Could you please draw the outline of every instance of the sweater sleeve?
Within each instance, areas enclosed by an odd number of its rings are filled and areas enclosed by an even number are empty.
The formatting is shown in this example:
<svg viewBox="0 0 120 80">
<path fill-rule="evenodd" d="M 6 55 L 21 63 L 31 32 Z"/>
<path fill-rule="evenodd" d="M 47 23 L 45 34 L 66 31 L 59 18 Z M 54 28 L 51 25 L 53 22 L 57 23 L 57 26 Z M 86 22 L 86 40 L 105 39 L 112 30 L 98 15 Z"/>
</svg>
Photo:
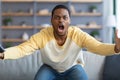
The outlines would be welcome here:
<svg viewBox="0 0 120 80">
<path fill-rule="evenodd" d="M 39 40 L 40 35 L 38 34 L 32 36 L 29 40 L 17 46 L 11 47 L 6 49 L 6 48 L 4 53 L 4 59 L 17 59 L 17 58 L 20 58 L 26 55 L 30 55 L 34 51 L 40 48 L 40 47 L 39 45 L 41 41 L 40 41 L 41 39 Z M 39 44 L 38 44 L 38 41 L 39 41 Z M 39 37 L 38 37 L 39 36 Z"/>
<path fill-rule="evenodd" d="M 88 51 L 98 54 L 108 56 L 106 55 L 111 55 L 115 54 L 114 48 L 115 46 L 115 44 L 111 44 L 105 43 L 100 42 L 88 34 L 84 32 L 81 32 L 81 37 L 82 41 L 81 39 L 82 45 L 82 46 L 86 48 Z"/>
</svg>

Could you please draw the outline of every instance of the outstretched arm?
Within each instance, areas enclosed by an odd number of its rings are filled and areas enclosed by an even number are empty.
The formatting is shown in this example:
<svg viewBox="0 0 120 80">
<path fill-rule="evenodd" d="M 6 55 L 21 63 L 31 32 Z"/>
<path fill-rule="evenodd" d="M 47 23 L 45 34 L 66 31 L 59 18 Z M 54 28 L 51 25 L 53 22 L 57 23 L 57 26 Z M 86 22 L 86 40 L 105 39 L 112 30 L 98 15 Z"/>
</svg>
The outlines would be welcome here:
<svg viewBox="0 0 120 80">
<path fill-rule="evenodd" d="M 19 45 L 7 48 L 6 48 L 4 52 L 0 52 L 0 59 L 17 59 L 27 55 L 29 55 L 34 51 L 38 49 L 39 49 L 38 42 L 37 40 L 39 39 L 37 38 L 39 36 L 35 36 L 38 34 L 34 35 L 30 38 L 30 39 Z M 41 40 L 39 40 L 39 41 L 40 41 Z"/>
</svg>

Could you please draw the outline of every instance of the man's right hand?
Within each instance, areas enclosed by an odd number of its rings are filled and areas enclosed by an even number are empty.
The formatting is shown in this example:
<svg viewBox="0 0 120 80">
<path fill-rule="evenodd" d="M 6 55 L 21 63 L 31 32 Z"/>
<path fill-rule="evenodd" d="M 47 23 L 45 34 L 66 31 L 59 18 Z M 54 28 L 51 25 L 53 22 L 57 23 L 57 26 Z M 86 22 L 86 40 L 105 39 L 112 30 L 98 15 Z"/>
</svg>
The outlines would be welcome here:
<svg viewBox="0 0 120 80">
<path fill-rule="evenodd" d="M 0 59 L 4 59 L 4 54 L 2 53 L 0 53 Z"/>
</svg>

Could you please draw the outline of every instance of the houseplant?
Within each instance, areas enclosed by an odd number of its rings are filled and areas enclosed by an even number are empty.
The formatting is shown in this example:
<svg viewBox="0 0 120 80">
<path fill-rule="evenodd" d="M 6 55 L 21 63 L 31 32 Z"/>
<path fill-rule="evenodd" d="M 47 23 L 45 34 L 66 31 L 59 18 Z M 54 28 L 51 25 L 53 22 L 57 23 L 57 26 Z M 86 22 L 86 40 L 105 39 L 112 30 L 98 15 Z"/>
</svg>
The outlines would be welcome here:
<svg viewBox="0 0 120 80">
<path fill-rule="evenodd" d="M 90 35 L 96 38 L 98 38 L 100 34 L 99 31 L 94 30 L 94 31 L 91 32 Z"/>
<path fill-rule="evenodd" d="M 97 11 L 97 7 L 95 5 L 91 5 L 89 8 L 90 12 L 96 12 Z"/>
<path fill-rule="evenodd" d="M 8 18 L 3 19 L 3 24 L 5 25 L 9 25 L 13 22 L 12 21 L 11 17 L 6 17 Z"/>
</svg>

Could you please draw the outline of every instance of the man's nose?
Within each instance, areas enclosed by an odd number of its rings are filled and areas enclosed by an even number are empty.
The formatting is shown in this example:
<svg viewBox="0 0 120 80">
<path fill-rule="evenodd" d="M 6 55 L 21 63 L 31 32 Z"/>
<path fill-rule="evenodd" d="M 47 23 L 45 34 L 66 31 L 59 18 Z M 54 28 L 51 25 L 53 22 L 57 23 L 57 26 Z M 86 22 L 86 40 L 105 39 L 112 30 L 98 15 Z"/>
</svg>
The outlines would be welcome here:
<svg viewBox="0 0 120 80">
<path fill-rule="evenodd" d="M 65 20 L 62 18 L 60 18 L 59 22 L 63 22 Z"/>
</svg>

